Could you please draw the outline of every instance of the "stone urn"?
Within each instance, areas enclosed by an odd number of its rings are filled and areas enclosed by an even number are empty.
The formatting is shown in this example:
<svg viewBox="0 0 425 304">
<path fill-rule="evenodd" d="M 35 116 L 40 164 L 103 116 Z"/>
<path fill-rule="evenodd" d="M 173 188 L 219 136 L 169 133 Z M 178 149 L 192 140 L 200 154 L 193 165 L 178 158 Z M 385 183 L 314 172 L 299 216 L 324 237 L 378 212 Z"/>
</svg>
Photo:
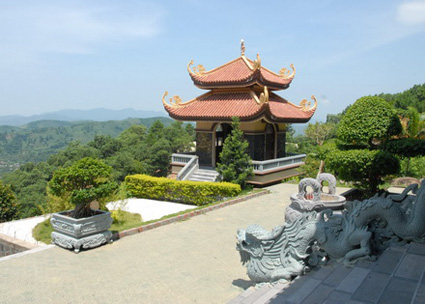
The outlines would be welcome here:
<svg viewBox="0 0 425 304">
<path fill-rule="evenodd" d="M 65 211 L 53 214 L 51 220 L 50 220 L 54 230 L 51 235 L 53 243 L 63 248 L 74 249 L 74 252 L 78 253 L 81 248 L 93 248 L 112 241 L 112 232 L 108 230 L 112 223 L 111 213 L 107 211 L 95 210 L 95 215 L 89 217 L 77 219 L 71 217 L 70 215 L 71 211 Z"/>
<path fill-rule="evenodd" d="M 309 178 L 305 178 L 300 181 L 298 187 L 300 192 L 290 195 L 291 204 L 285 209 L 285 223 L 293 223 L 297 218 L 301 217 L 304 212 L 321 211 L 327 209 L 339 210 L 343 209 L 346 201 L 345 197 L 335 193 L 336 189 L 336 180 L 333 175 L 326 173 L 321 173 L 317 179 Z M 323 190 L 324 182 L 328 182 L 328 191 L 326 194 Z M 311 187 L 313 191 L 309 194 L 306 187 Z"/>
</svg>

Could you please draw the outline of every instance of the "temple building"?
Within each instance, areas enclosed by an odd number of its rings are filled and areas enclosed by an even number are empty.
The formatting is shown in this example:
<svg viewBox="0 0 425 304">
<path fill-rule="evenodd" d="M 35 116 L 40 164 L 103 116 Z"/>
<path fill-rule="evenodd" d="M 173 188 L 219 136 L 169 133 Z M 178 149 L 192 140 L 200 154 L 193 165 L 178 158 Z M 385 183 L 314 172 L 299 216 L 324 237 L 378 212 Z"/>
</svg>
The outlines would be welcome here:
<svg viewBox="0 0 425 304">
<path fill-rule="evenodd" d="M 174 96 L 167 101 L 168 92 L 165 92 L 162 99 L 164 107 L 170 117 L 180 121 L 189 121 L 196 122 L 196 160 L 191 161 L 196 165 L 188 166 L 190 156 L 178 155 L 173 155 L 172 169 L 175 173 L 179 173 L 178 179 L 187 179 L 200 167 L 207 167 L 214 168 L 219 161 L 225 138 L 230 134 L 232 117 L 237 116 L 240 120 L 240 125 L 246 139 L 249 143 L 249 154 L 253 160 L 254 172 L 255 176 L 251 178 L 250 183 L 261 185 L 272 183 L 297 174 L 296 168 L 303 164 L 303 155 L 287 155 L 285 148 L 287 124 L 308 122 L 316 110 L 317 101 L 312 95 L 313 105 L 305 99 L 301 101 L 300 105 L 296 105 L 279 96 L 275 92 L 289 87 L 295 75 L 295 67 L 291 65 L 291 70 L 282 67 L 279 73 L 275 73 L 261 65 L 261 60 L 259 54 L 254 61 L 245 56 L 245 47 L 242 40 L 241 47 L 241 56 L 215 69 L 208 71 L 201 65 L 193 66 L 193 60 L 188 64 L 187 69 L 192 80 L 197 87 L 206 90 L 206 93 L 186 102 L 182 102 L 180 96 Z"/>
</svg>

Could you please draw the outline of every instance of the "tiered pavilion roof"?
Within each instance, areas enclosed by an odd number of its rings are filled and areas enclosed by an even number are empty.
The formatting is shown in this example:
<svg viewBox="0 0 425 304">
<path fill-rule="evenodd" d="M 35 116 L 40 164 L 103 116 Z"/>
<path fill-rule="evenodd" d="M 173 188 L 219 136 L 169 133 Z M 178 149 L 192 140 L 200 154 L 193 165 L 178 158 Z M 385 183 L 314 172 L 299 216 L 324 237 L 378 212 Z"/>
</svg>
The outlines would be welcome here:
<svg viewBox="0 0 425 304">
<path fill-rule="evenodd" d="M 190 121 L 231 121 L 231 117 L 238 116 L 241 121 L 254 121 L 263 118 L 270 122 L 279 123 L 304 123 L 310 120 L 316 109 L 317 105 L 316 99 L 313 95 L 314 106 L 304 98 L 298 106 L 273 93 L 274 91 L 287 89 L 295 76 L 295 67 L 291 65 L 292 71 L 284 68 L 277 74 L 261 66 L 261 60 L 258 54 L 256 60 L 252 60 L 244 56 L 244 45 L 242 44 L 241 56 L 215 69 L 208 71 L 201 65 L 191 68 L 193 61 L 189 63 L 187 69 L 195 85 L 200 88 L 210 90 L 205 94 L 183 103 L 179 96 L 174 96 L 169 99 L 169 104 L 165 101 L 168 91 L 163 94 L 163 105 L 171 117 L 177 120 Z"/>
</svg>

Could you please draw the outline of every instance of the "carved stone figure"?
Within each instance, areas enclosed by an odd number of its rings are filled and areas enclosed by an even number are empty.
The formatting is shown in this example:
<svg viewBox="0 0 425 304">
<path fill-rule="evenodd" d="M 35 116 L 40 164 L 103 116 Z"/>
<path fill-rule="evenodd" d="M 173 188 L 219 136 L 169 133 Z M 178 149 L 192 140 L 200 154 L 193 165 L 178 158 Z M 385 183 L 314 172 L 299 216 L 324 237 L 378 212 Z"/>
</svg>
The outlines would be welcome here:
<svg viewBox="0 0 425 304">
<path fill-rule="evenodd" d="M 237 248 L 240 253 L 242 263 L 247 265 L 248 275 L 253 282 L 272 282 L 282 279 L 289 280 L 294 277 L 302 274 L 310 268 L 329 259 L 341 260 L 344 264 L 349 265 L 361 258 L 374 259 L 375 255 L 388 246 L 391 242 L 416 242 L 425 243 L 425 180 L 419 189 L 417 184 L 408 186 L 400 195 L 381 194 L 363 201 L 348 202 L 344 211 L 340 214 L 334 214 L 330 208 L 318 213 L 314 211 L 303 214 L 291 223 L 276 227 L 270 233 L 257 225 L 251 225 L 245 230 L 239 230 L 237 234 L 238 241 Z"/>
</svg>

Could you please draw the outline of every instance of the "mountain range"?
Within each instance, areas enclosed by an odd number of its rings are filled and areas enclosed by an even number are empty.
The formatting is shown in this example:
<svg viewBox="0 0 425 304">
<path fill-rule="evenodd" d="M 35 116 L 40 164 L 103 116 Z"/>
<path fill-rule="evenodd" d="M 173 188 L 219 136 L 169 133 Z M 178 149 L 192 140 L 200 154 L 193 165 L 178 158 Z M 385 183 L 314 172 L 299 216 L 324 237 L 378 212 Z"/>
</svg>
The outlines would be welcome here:
<svg viewBox="0 0 425 304">
<path fill-rule="evenodd" d="M 130 108 L 119 110 L 114 110 L 103 108 L 94 108 L 96 109 L 84 110 L 69 109 L 45 113 L 37 115 L 27 116 L 16 115 L 0 116 L 0 125 L 15 126 L 21 126 L 36 121 L 44 120 L 67 121 L 98 121 L 121 120 L 129 118 L 139 118 L 162 117 L 168 117 L 165 112 L 157 111 L 151 111 L 137 110 Z"/>
</svg>

